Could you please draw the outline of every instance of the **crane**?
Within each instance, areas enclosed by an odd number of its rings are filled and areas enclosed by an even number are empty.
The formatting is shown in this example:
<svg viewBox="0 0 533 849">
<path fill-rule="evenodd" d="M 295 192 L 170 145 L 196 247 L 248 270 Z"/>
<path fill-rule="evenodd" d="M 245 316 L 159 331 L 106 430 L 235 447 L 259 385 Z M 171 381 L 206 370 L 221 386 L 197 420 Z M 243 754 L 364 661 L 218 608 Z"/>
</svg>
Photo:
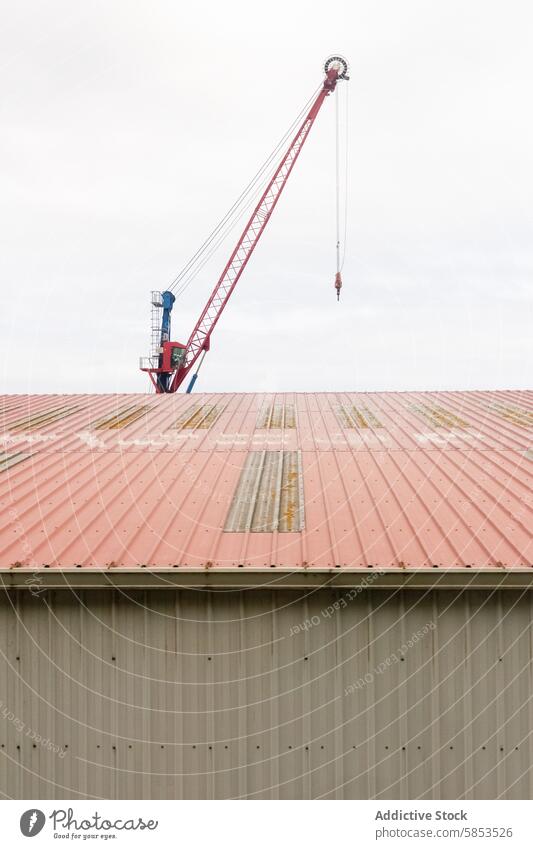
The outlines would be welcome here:
<svg viewBox="0 0 533 849">
<path fill-rule="evenodd" d="M 258 202 L 226 264 L 186 344 L 171 341 L 171 315 L 176 296 L 170 290 L 152 293 L 152 357 L 141 358 L 140 369 L 148 374 L 157 393 L 175 393 L 191 371 L 196 367 L 186 391 L 191 392 L 198 375 L 198 371 L 210 346 L 211 335 L 239 280 L 271 216 L 323 103 L 326 97 L 333 93 L 339 80 L 349 80 L 347 60 L 340 56 L 331 56 L 326 61 L 324 67 L 325 78 L 317 94 Z M 342 284 L 337 240 L 337 268 L 334 284 L 338 300 Z"/>
</svg>

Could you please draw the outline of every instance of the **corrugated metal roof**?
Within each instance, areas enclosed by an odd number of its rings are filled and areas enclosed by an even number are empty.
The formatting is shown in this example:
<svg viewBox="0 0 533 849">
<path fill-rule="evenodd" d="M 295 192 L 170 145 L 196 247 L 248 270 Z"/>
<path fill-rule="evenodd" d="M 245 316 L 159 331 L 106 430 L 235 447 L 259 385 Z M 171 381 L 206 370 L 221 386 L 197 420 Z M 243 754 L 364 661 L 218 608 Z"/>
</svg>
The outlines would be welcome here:
<svg viewBox="0 0 533 849">
<path fill-rule="evenodd" d="M 267 394 L 8 396 L 0 397 L 0 567 L 224 567 L 385 567 L 531 567 L 531 429 L 533 425 L 533 393 L 524 391 L 494 392 Z M 258 473 L 247 497 L 261 500 L 247 511 L 235 509 L 240 484 L 260 460 L 249 456 L 256 451 L 268 457 L 268 473 Z M 290 490 L 283 464 L 290 464 Z"/>
</svg>

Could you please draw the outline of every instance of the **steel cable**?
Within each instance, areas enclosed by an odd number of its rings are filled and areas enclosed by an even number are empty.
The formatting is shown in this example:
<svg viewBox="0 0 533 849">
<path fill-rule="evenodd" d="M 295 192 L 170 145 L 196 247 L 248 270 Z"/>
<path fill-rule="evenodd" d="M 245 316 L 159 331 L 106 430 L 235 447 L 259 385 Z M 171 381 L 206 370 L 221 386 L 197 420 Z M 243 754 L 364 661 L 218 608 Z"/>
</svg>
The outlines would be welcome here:
<svg viewBox="0 0 533 849">
<path fill-rule="evenodd" d="M 176 290 L 176 297 L 180 296 L 190 284 L 214 253 L 224 239 L 242 217 L 266 184 L 268 180 L 264 178 L 267 172 L 267 178 L 271 176 L 269 169 L 274 172 L 277 162 L 272 165 L 280 150 L 303 117 L 320 88 L 316 88 L 313 93 L 278 143 L 243 191 L 201 246 L 183 268 L 168 288 L 171 292 Z M 210 247 L 208 255 L 204 256 Z"/>
</svg>

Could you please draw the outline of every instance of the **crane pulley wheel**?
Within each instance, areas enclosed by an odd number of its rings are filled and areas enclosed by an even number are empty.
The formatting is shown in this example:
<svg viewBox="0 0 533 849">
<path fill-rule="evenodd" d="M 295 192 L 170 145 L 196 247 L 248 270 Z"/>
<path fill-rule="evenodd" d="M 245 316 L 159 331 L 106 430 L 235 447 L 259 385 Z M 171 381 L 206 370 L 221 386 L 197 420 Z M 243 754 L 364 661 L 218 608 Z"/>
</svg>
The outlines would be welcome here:
<svg viewBox="0 0 533 849">
<path fill-rule="evenodd" d="M 326 61 L 324 67 L 324 71 L 327 75 L 330 69 L 336 65 L 338 70 L 338 79 L 349 80 L 348 73 L 348 64 L 346 60 L 341 56 L 330 56 Z"/>
</svg>

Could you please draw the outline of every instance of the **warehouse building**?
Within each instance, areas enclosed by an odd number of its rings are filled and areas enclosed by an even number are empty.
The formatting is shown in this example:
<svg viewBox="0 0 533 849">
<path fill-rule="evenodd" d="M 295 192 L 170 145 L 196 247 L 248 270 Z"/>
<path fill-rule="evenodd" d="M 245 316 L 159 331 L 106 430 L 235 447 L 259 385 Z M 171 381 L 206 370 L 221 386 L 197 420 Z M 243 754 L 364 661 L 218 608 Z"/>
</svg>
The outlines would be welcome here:
<svg viewBox="0 0 533 849">
<path fill-rule="evenodd" d="M 0 519 L 0 792 L 6 798 L 389 798 L 533 798 L 533 639 L 531 463 L 532 392 L 511 392 L 10 396 L 1 397 Z"/>
</svg>

